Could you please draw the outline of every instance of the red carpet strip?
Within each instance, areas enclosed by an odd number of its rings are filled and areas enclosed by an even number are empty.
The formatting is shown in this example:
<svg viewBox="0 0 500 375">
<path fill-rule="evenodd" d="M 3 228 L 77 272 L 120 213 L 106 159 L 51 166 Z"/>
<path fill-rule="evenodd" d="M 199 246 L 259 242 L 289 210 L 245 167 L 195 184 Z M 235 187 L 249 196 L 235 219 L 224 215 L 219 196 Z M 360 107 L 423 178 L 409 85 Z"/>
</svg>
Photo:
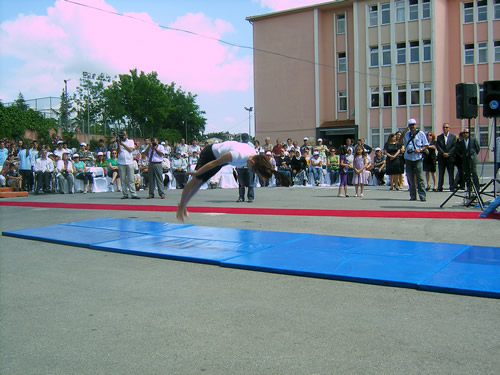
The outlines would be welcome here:
<svg viewBox="0 0 500 375">
<path fill-rule="evenodd" d="M 343 210 L 321 209 L 260 208 L 224 207 L 187 207 L 191 213 L 215 213 L 234 214 L 257 215 L 284 215 L 307 216 L 352 217 L 389 218 L 404 218 L 417 219 L 421 218 L 434 219 L 478 219 L 479 212 L 475 211 L 411 211 L 407 210 L 403 211 L 393 210 Z M 105 210 L 148 211 L 176 212 L 176 206 L 150 205 L 118 204 L 65 203 L 51 202 L 19 202 L 7 201 L 5 202 L 0 202 L 0 206 L 36 207 L 41 208 L 86 209 Z M 494 213 L 487 218 L 493 218 L 500 219 L 500 213 Z"/>
</svg>

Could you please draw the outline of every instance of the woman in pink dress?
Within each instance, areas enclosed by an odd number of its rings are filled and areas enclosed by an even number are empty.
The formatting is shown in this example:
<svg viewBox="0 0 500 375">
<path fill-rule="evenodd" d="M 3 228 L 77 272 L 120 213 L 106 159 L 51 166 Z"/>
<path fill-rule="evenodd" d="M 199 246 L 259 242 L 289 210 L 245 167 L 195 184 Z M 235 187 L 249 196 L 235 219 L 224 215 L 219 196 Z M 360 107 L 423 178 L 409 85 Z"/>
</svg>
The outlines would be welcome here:
<svg viewBox="0 0 500 375">
<path fill-rule="evenodd" d="M 371 163 L 368 161 L 366 152 L 364 150 L 361 146 L 357 146 L 355 150 L 355 154 L 353 166 L 354 172 L 353 179 L 353 183 L 355 186 L 355 197 L 358 197 L 358 193 L 359 185 L 361 185 L 361 190 L 360 197 L 364 197 L 364 185 L 368 183 L 367 175 L 365 172 Z"/>
</svg>

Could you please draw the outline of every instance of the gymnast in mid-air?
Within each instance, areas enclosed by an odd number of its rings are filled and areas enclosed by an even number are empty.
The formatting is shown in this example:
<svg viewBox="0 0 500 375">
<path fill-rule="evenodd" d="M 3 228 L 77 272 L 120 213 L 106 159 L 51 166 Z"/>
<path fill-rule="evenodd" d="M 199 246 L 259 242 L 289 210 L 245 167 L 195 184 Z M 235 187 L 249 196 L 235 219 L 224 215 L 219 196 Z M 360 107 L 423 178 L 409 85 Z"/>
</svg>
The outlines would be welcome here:
<svg viewBox="0 0 500 375">
<path fill-rule="evenodd" d="M 194 172 L 190 173 L 192 178 L 185 187 L 178 205 L 176 217 L 179 221 L 184 222 L 184 219 L 189 216 L 186 206 L 189 201 L 205 182 L 206 182 L 220 170 L 224 165 L 231 165 L 235 167 L 241 167 L 246 166 L 261 177 L 267 179 L 271 178 L 273 174 L 280 180 L 283 186 L 289 186 L 291 182 L 287 177 L 275 171 L 265 155 L 256 154 L 255 148 L 245 143 L 241 143 L 236 141 L 227 141 L 221 143 L 213 144 L 206 147 L 201 151 L 197 165 Z"/>
</svg>

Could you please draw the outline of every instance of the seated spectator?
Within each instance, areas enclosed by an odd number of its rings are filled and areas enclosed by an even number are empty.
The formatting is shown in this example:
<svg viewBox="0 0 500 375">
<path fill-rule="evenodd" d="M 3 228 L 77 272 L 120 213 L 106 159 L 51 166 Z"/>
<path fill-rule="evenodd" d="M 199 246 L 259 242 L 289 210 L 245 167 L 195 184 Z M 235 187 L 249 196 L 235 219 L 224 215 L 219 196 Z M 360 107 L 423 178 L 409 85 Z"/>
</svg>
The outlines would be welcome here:
<svg viewBox="0 0 500 375">
<path fill-rule="evenodd" d="M 179 148 L 176 152 L 176 157 L 172 160 L 171 165 L 173 175 L 176 180 L 176 188 L 183 189 L 186 183 L 187 173 L 186 175 L 188 165 Z"/>
<path fill-rule="evenodd" d="M 78 154 L 80 159 L 80 161 L 84 163 L 86 167 L 93 167 L 94 165 L 94 158 L 91 152 L 89 151 L 88 151 L 86 143 L 82 142 L 80 145 L 81 146 Z"/>
<path fill-rule="evenodd" d="M 59 158 L 63 159 L 62 158 L 64 152 L 68 152 L 67 150 L 63 148 L 63 142 L 64 141 L 61 140 L 57 141 L 57 146 L 55 150 L 54 149 L 54 154 L 56 154 Z"/>
<path fill-rule="evenodd" d="M 289 180 L 291 180 L 291 174 L 290 159 L 289 157 L 285 155 L 285 150 L 286 149 L 282 148 L 279 150 L 280 156 L 274 159 L 276 159 L 276 164 L 278 168 L 278 172 L 288 177 Z M 281 181 L 277 181 L 277 185 L 281 187 Z"/>
<path fill-rule="evenodd" d="M 118 192 L 122 191 L 120 189 L 120 180 L 118 164 L 117 150 L 112 148 L 111 152 L 111 156 L 107 161 L 107 176 L 111 178 L 112 179 L 110 183 L 112 186 L 116 181 L 117 190 Z"/>
<path fill-rule="evenodd" d="M 105 175 L 107 171 L 107 169 L 108 162 L 105 158 L 105 154 L 103 152 L 99 152 L 98 151 L 97 156 L 95 163 L 95 167 L 99 167 L 103 168 Z"/>
<path fill-rule="evenodd" d="M 306 171 L 307 167 L 307 163 L 304 157 L 301 156 L 300 150 L 296 150 L 295 153 L 291 159 L 290 163 L 291 169 L 291 174 L 293 183 L 296 184 L 305 186 L 307 183 Z"/>
<path fill-rule="evenodd" d="M 165 153 L 162 162 L 162 166 L 164 179 L 163 182 L 164 187 L 166 188 L 168 187 L 172 176 L 171 171 L 171 165 L 169 157 L 169 155 Z"/>
<path fill-rule="evenodd" d="M 378 185 L 385 185 L 384 174 L 385 176 L 386 168 L 386 157 L 382 152 L 381 148 L 377 147 L 375 150 L 375 155 L 373 163 L 372 173 L 377 179 Z"/>
<path fill-rule="evenodd" d="M 199 154 L 197 151 L 193 151 L 191 156 L 189 156 L 188 161 L 188 169 L 190 172 L 194 171 L 199 159 Z"/>
<path fill-rule="evenodd" d="M 47 151 L 43 149 L 39 152 L 40 157 L 36 161 L 34 169 L 36 176 L 37 185 L 36 194 L 41 193 L 42 191 L 46 193 L 50 192 L 50 185 L 52 174 L 54 170 L 54 165 L 52 160 L 47 157 Z"/>
<path fill-rule="evenodd" d="M 322 159 L 321 159 L 319 151 L 314 151 L 313 153 L 313 157 L 310 161 L 310 170 L 313 176 L 313 179 L 316 186 L 320 185 L 320 181 L 322 172 Z"/>
<path fill-rule="evenodd" d="M 56 169 L 58 173 L 57 177 L 59 186 L 59 192 L 64 195 L 64 181 L 67 181 L 68 185 L 68 190 L 69 194 L 73 194 L 74 176 L 74 169 L 73 164 L 71 160 L 69 160 L 69 153 L 65 152 L 63 155 L 62 160 L 58 160 L 56 164 Z"/>
<path fill-rule="evenodd" d="M 21 191 L 22 189 L 22 178 L 16 168 L 16 164 L 14 163 L 10 163 L 6 177 L 6 183 L 8 187 L 12 187 L 14 191 Z"/>
<path fill-rule="evenodd" d="M 92 193 L 93 187 L 93 176 L 86 166 L 83 161 L 80 160 L 80 158 L 79 154 L 75 154 L 74 153 L 73 158 L 75 173 L 75 177 L 80 180 L 84 181 L 84 188 L 83 193 L 86 194 L 87 192 L 87 186 L 89 186 L 89 192 Z"/>
<path fill-rule="evenodd" d="M 336 150 L 333 146 L 330 150 L 330 154 L 327 159 L 327 167 L 330 178 L 330 184 L 333 185 L 335 184 L 339 176 L 340 162 L 339 155 L 336 154 Z"/>
<path fill-rule="evenodd" d="M 139 172 L 141 179 L 140 189 L 148 189 L 149 185 L 149 164 L 147 156 L 143 154 L 140 154 L 140 157 L 137 163 L 138 164 Z"/>
</svg>

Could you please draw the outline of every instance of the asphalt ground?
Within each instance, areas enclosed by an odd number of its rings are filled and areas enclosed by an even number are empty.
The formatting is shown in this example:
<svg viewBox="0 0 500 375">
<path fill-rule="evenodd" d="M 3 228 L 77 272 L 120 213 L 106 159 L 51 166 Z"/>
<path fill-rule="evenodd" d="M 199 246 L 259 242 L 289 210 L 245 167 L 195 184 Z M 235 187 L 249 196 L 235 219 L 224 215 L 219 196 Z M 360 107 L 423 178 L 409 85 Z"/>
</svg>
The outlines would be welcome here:
<svg viewBox="0 0 500 375">
<path fill-rule="evenodd" d="M 231 269 L 199 264 L 118 254 L 2 236 L 0 247 L 0 374 L 404 374 L 499 374 L 500 367 L 500 300 L 494 299 L 426 292 L 407 289 Z M 354 198 L 354 187 L 349 187 L 350 198 L 337 198 L 337 187 L 295 187 L 291 188 L 257 188 L 254 203 L 236 203 L 237 190 L 201 190 L 189 204 L 193 206 L 220 207 L 305 208 L 408 211 L 410 218 L 334 217 L 253 215 L 193 213 L 188 222 L 195 225 L 323 234 L 370 238 L 400 239 L 496 246 L 500 243 L 499 220 L 483 219 L 433 219 L 411 218 L 411 212 L 428 211 L 448 212 L 471 211 L 480 213 L 480 209 L 464 207 L 462 198 L 453 197 L 442 210 L 439 206 L 451 193 L 428 192 L 427 202 L 410 202 L 407 190 L 389 191 L 387 187 L 367 187 L 364 199 Z M 0 230 L 11 230 L 102 217 L 175 222 L 175 212 L 134 211 L 134 205 L 176 205 L 182 192 L 170 189 L 165 200 L 146 200 L 147 192 L 139 192 L 140 200 L 120 200 L 120 193 L 59 195 L 49 194 L 11 199 L 7 201 L 124 204 L 131 210 L 86 210 L 0 206 Z"/>
</svg>

